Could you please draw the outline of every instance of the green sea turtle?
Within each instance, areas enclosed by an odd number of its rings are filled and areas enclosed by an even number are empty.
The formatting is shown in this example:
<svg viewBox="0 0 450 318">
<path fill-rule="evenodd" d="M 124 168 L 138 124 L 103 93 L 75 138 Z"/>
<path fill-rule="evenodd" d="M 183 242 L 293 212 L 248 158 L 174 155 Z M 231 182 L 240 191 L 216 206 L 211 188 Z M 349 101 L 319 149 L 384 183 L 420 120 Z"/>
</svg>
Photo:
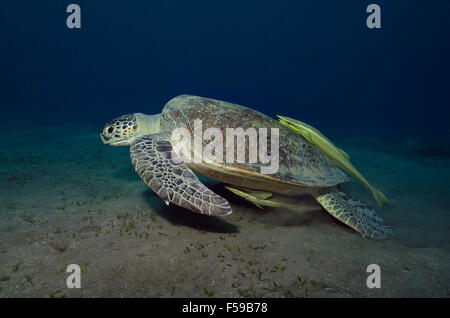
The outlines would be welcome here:
<svg viewBox="0 0 450 318">
<path fill-rule="evenodd" d="M 172 203 L 198 213 L 209 215 L 223 216 L 233 212 L 228 201 L 207 188 L 197 177 L 194 172 L 224 183 L 233 192 L 260 206 L 274 206 L 270 195 L 297 196 L 308 194 L 314 197 L 326 211 L 364 236 L 376 239 L 384 238 L 392 234 L 391 228 L 373 209 L 339 190 L 336 185 L 349 181 L 349 177 L 343 172 L 325 155 L 302 136 L 282 125 L 278 121 L 252 109 L 231 103 L 190 95 L 182 95 L 174 98 L 167 103 L 160 114 L 150 115 L 139 113 L 125 115 L 107 123 L 100 135 L 103 143 L 115 146 L 130 145 L 130 157 L 135 170 L 147 185 L 168 204 Z M 207 148 L 211 143 L 213 138 L 207 139 L 204 134 L 194 126 L 199 119 L 205 133 L 209 127 L 227 136 L 227 129 L 241 128 L 245 131 L 252 127 L 256 129 L 278 129 L 278 169 L 269 174 L 260 172 L 268 163 L 261 160 L 253 161 L 249 160 L 228 162 L 228 150 L 213 160 L 195 160 L 182 162 L 179 158 L 187 151 L 196 152 L 181 145 L 183 140 L 172 133 L 179 128 L 191 133 L 192 143 L 198 142 Z M 238 138 L 230 150 L 236 151 L 240 146 L 249 155 L 250 141 Z M 272 155 L 274 149 L 270 149 L 275 136 L 267 134 L 266 143 L 258 144 Z"/>
</svg>

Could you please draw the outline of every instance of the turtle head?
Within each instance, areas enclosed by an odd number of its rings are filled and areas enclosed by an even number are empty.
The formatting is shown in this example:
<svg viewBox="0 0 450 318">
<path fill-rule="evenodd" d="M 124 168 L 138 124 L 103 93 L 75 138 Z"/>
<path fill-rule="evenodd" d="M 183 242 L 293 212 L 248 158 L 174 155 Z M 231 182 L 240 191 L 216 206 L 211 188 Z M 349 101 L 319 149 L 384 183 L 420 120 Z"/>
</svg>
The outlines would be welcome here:
<svg viewBox="0 0 450 318">
<path fill-rule="evenodd" d="M 147 115 L 140 113 L 134 113 L 121 116 L 107 123 L 99 136 L 104 144 L 108 144 L 112 146 L 129 146 L 137 138 L 147 134 L 151 134 L 159 132 L 159 115 Z"/>
</svg>

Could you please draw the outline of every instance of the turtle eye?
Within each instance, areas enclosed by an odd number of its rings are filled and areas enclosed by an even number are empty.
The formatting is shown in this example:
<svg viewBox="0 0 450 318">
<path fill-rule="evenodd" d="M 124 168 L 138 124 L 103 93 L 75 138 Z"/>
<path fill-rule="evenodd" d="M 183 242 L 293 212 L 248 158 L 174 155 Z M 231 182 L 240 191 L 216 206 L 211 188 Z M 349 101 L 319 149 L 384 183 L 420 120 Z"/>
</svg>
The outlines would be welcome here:
<svg viewBox="0 0 450 318">
<path fill-rule="evenodd" d="M 111 125 L 108 129 L 108 133 L 112 133 L 114 129 Z"/>
</svg>

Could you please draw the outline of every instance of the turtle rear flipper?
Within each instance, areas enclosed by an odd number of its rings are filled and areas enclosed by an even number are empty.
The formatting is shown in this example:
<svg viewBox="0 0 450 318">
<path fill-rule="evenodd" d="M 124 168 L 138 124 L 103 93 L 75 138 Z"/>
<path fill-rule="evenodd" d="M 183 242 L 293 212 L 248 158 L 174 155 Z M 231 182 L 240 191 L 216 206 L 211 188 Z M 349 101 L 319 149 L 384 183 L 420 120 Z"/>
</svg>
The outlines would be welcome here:
<svg viewBox="0 0 450 318">
<path fill-rule="evenodd" d="M 359 232 L 364 237 L 368 237 L 376 240 L 379 239 L 383 239 L 394 235 L 394 234 L 390 226 L 380 217 L 376 213 L 374 209 L 364 204 L 360 201 L 351 197 L 345 193 L 341 192 L 334 188 L 322 193 L 315 195 L 316 200 L 321 204 L 324 209 L 337 219 Z"/>
<path fill-rule="evenodd" d="M 132 163 L 136 171 L 145 183 L 160 197 L 167 203 L 171 202 L 177 205 L 198 213 L 210 215 L 219 215 L 221 216 L 230 214 L 232 210 L 227 200 L 216 194 L 205 186 L 187 166 L 176 159 L 172 151 L 172 146 L 169 141 L 158 140 L 160 136 L 156 135 L 146 135 L 135 140 L 130 147 L 130 154 Z"/>
</svg>

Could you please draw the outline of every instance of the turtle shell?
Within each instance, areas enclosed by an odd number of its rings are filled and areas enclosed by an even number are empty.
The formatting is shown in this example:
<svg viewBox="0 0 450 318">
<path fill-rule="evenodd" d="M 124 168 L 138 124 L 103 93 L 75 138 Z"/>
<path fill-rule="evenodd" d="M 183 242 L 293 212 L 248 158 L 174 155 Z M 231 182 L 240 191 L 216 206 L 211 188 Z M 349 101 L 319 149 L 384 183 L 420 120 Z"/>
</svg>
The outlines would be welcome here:
<svg viewBox="0 0 450 318">
<path fill-rule="evenodd" d="M 190 131 L 194 140 L 194 120 L 201 120 L 202 136 L 204 131 L 209 128 L 217 128 L 221 130 L 223 138 L 223 159 L 221 163 L 194 163 L 188 164 L 192 169 L 208 177 L 227 183 L 254 188 L 267 189 L 268 185 L 279 183 L 289 184 L 293 186 L 312 187 L 328 187 L 349 181 L 349 179 L 332 161 L 300 135 L 283 126 L 276 120 L 255 110 L 239 105 L 212 99 L 189 95 L 180 95 L 169 101 L 161 112 L 166 124 L 172 127 L 183 127 Z M 245 162 L 237 162 L 227 163 L 227 156 L 225 143 L 227 128 L 242 128 L 244 131 L 253 126 L 259 133 L 259 128 L 267 128 L 267 146 L 266 153 L 270 154 L 271 140 L 270 128 L 279 128 L 279 161 L 278 170 L 271 174 L 261 174 L 261 166 L 267 167 L 269 163 L 262 163 L 259 159 L 254 163 L 248 163 L 249 143 L 244 141 L 246 158 Z M 235 137 L 234 147 L 235 155 L 237 152 L 238 142 Z M 199 136 L 197 130 L 195 135 Z"/>
</svg>

